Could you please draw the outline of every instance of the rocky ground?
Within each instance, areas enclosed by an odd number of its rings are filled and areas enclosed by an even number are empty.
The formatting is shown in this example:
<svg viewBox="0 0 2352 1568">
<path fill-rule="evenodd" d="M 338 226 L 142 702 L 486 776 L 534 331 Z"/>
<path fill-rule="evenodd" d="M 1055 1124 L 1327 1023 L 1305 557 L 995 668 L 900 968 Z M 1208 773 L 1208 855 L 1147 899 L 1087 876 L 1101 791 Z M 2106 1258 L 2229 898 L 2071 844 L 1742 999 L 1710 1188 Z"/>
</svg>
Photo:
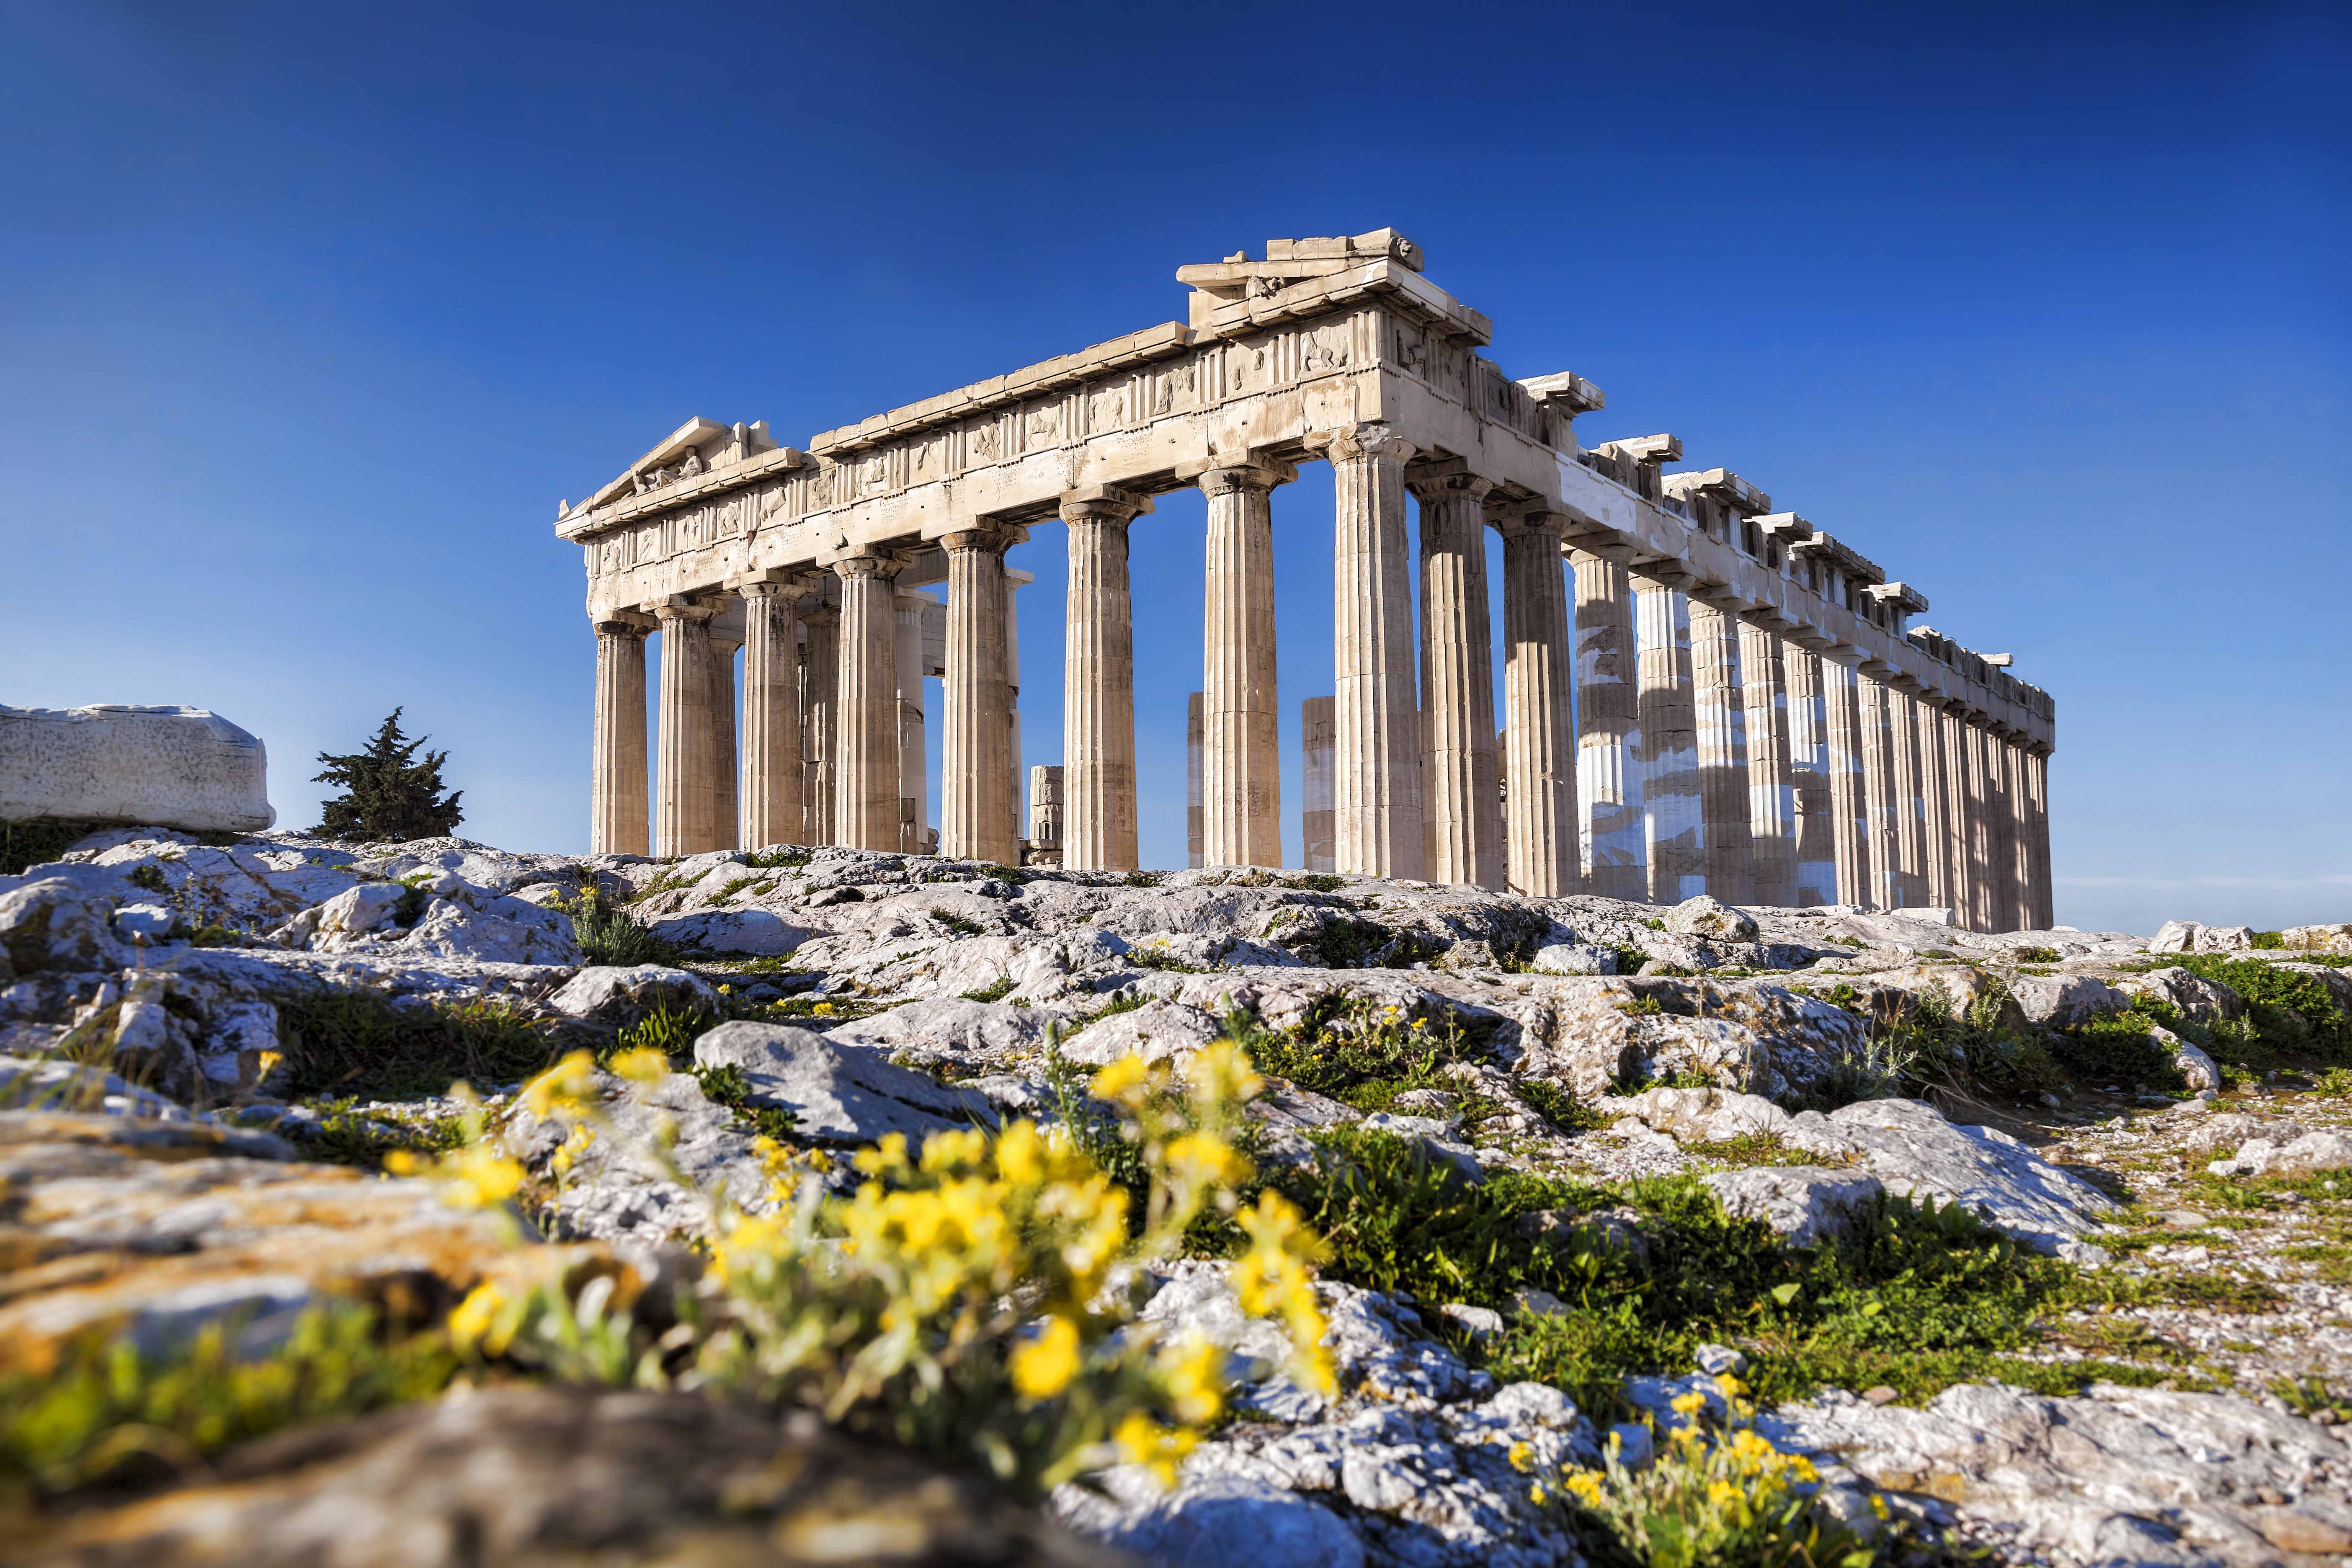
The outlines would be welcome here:
<svg viewBox="0 0 2352 1568">
<path fill-rule="evenodd" d="M 772 1473 L 835 1479 L 764 1494 L 751 1534 L 719 1488 L 641 1490 L 582 1523 L 578 1472 L 514 1458 L 517 1490 L 491 1515 L 450 1500 L 449 1453 L 524 1451 L 550 1432 L 617 1422 L 584 1474 L 634 1472 L 633 1446 L 712 1444 L 733 1414 L 686 1413 L 657 1398 L 556 1412 L 557 1390 L 478 1393 L 222 1452 L 210 1483 L 142 1499 L 52 1487 L 30 1540 L 38 1562 L 318 1561 L 299 1523 L 222 1538 L 216 1521 L 415 1490 L 447 1540 L 412 1561 L 1066 1561 L 1117 1545 L 1145 1561 L 1540 1564 L 1590 1554 L 1527 1478 L 1643 1449 L 1737 1366 L 1766 1405 L 1756 1429 L 1815 1463 L 1847 1512 L 2024 1563 L 2306 1563 L 2352 1552 L 2352 930 L 1976 933 L 1888 914 L 1520 898 L 1376 879 L 1216 869 L 1115 877 L 824 848 L 654 860 L 509 855 L 453 839 L 358 848 L 281 834 L 215 841 L 125 829 L 0 884 L 0 1373 L 19 1393 L 97 1337 L 166 1359 L 209 1322 L 262 1358 L 321 1302 L 363 1300 L 386 1322 L 430 1324 L 483 1279 L 667 1279 L 690 1257 L 716 1192 L 753 1211 L 771 1201 L 760 1138 L 843 1152 L 882 1136 L 1079 1114 L 1054 1065 L 1184 1058 L 1236 1027 L 1269 1076 L 1256 1148 L 1335 1242 L 1320 1289 L 1339 1384 L 1330 1398 L 1264 1373 L 1281 1355 L 1205 1262 L 1156 1275 L 1147 1317 L 1205 1331 L 1261 1378 L 1165 1491 L 1137 1471 L 1055 1494 L 1055 1525 L 1008 1511 L 910 1455 L 875 1483 L 931 1497 L 929 1514 L 846 1502 L 824 1433 L 769 1427 Z M 554 1055 L 629 1042 L 660 1047 L 678 1068 L 641 1096 L 602 1079 L 612 1113 L 675 1130 L 666 1163 L 635 1157 L 624 1137 L 582 1151 L 510 1096 Z M 523 1206 L 543 1242 L 446 1211 L 424 1184 L 374 1175 L 387 1150 L 446 1146 L 466 1107 L 445 1091 L 467 1079 L 534 1179 Z M 1984 1226 L 2015 1244 L 1928 1305 L 1898 1246 L 1961 1279 Z M 1645 1303 L 1608 1344 L 1593 1327 L 1617 1297 Z M 1486 1264 L 1432 1266 L 1475 1232 Z M 929 1521 L 890 1546 L 881 1515 Z"/>
</svg>

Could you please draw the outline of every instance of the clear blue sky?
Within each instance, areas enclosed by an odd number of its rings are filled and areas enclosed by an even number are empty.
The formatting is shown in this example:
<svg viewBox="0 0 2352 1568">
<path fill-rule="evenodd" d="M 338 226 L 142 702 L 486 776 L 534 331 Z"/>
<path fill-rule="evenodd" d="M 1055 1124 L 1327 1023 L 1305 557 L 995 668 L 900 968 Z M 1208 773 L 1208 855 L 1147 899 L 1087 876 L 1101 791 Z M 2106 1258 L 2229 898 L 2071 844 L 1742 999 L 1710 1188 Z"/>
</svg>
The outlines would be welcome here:
<svg viewBox="0 0 2352 1568">
<path fill-rule="evenodd" d="M 1286 237 L 1397 226 L 1424 247 L 1431 278 L 1497 322 L 1491 355 L 1513 376 L 1572 368 L 1608 392 L 1584 439 L 1674 430 L 1695 466 L 1728 465 L 1930 595 L 1932 623 L 2056 694 L 2062 746 L 2052 769 L 2059 919 L 2142 931 L 2169 915 L 2258 924 L 2352 918 L 2352 626 L 2347 308 L 2352 16 L 2341 6 L 998 6 L 709 7 L 0 4 L 0 701 L 171 701 L 215 708 L 265 737 L 282 823 L 315 822 L 314 752 L 353 746 L 394 703 L 450 752 L 474 837 L 517 848 L 584 848 L 591 668 L 579 552 L 551 538 L 557 500 L 588 492 L 688 416 L 767 420 L 784 441 L 1184 313 L 1173 268 Z M 1183 694 L 1198 683 L 1201 501 L 1171 497 L 1136 529 L 1147 860 L 1181 863 Z M 1286 779 L 1295 811 L 1297 699 L 1329 689 L 1328 469 L 1277 494 Z M 1013 560 L 1036 574 L 1022 640 L 1027 760 L 1058 759 L 1061 537 L 1045 528 Z"/>
</svg>

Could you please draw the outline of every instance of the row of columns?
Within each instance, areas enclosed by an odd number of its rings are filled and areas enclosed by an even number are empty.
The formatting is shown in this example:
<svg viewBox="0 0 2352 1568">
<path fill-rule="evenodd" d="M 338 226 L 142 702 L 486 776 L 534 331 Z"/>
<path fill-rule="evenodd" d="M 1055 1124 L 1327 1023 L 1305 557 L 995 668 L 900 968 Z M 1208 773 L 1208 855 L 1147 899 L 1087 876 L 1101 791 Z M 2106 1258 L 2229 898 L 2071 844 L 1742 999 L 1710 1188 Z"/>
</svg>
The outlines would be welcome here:
<svg viewBox="0 0 2352 1568">
<path fill-rule="evenodd" d="M 1416 447 L 1384 425 L 1342 429 L 1322 450 L 1335 468 L 1333 694 L 1306 721 L 1329 730 L 1328 769 L 1308 765 L 1307 836 L 1339 872 L 1671 902 L 1705 891 L 1738 904 L 1950 905 L 1977 930 L 2049 925 L 2046 774 L 2042 755 L 1941 705 L 1889 666 L 1846 663 L 1707 595 L 1672 563 L 1637 563 L 1629 548 L 1567 540 L 1567 519 L 1536 510 L 1495 518 L 1503 543 L 1504 710 L 1497 732 L 1485 545 L 1489 485 L 1456 459 L 1415 463 Z M 837 563 L 839 611 L 810 606 L 804 670 L 792 632 L 795 582 L 745 581 L 741 819 L 749 843 L 786 841 L 793 822 L 831 826 L 829 841 L 877 850 L 905 847 L 906 712 L 893 553 L 874 550 Z M 1280 789 L 1270 494 L 1295 468 L 1258 460 L 1206 465 L 1194 475 L 1208 501 L 1202 684 L 1189 724 L 1199 749 L 1194 855 L 1207 864 L 1278 866 Z M 709 604 L 681 597 L 599 624 L 595 834 L 599 849 L 644 846 L 645 634 L 656 622 L 664 638 L 653 837 L 666 855 L 713 846 L 735 814 L 714 759 L 734 753 L 731 650 L 714 641 Z M 1129 525 L 1150 501 L 1108 486 L 1063 498 L 1069 561 L 1060 838 L 1065 866 L 1117 870 L 1139 865 Z M 981 524 L 949 534 L 941 854 L 1010 863 L 1021 854 L 1004 551 L 1021 529 Z M 1407 493 L 1420 501 L 1420 637 L 1409 596 Z M 805 690 L 807 767 L 791 692 Z"/>
</svg>

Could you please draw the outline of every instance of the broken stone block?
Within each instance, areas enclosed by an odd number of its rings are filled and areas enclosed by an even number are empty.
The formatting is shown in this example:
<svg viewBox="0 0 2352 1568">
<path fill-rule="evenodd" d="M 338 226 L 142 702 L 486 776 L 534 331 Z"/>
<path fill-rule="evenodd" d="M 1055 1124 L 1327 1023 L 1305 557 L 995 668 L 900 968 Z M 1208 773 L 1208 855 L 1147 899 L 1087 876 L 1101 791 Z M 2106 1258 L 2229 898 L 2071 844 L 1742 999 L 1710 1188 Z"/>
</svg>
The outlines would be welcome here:
<svg viewBox="0 0 2352 1568">
<path fill-rule="evenodd" d="M 259 832 L 275 825 L 275 814 L 266 799 L 266 752 L 258 738 L 209 711 L 192 708 L 98 705 L 66 710 L 22 709 L 0 705 L 0 820 L 50 819 L 164 826 L 198 831 Z"/>
</svg>

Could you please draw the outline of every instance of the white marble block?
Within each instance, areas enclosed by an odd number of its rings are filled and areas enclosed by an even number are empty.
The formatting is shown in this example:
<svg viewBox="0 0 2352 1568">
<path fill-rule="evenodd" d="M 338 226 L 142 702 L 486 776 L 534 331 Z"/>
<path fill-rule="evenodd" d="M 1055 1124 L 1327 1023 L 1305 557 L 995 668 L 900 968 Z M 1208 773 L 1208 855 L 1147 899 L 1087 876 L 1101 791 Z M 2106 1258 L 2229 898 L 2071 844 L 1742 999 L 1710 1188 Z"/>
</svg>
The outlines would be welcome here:
<svg viewBox="0 0 2352 1568">
<path fill-rule="evenodd" d="M 193 708 L 96 705 L 68 710 L 22 709 L 0 705 L 0 819 L 49 818 L 111 822 L 215 831 L 259 831 L 274 826 L 275 813 L 266 798 L 266 750 L 258 738 L 209 711 Z"/>
</svg>

